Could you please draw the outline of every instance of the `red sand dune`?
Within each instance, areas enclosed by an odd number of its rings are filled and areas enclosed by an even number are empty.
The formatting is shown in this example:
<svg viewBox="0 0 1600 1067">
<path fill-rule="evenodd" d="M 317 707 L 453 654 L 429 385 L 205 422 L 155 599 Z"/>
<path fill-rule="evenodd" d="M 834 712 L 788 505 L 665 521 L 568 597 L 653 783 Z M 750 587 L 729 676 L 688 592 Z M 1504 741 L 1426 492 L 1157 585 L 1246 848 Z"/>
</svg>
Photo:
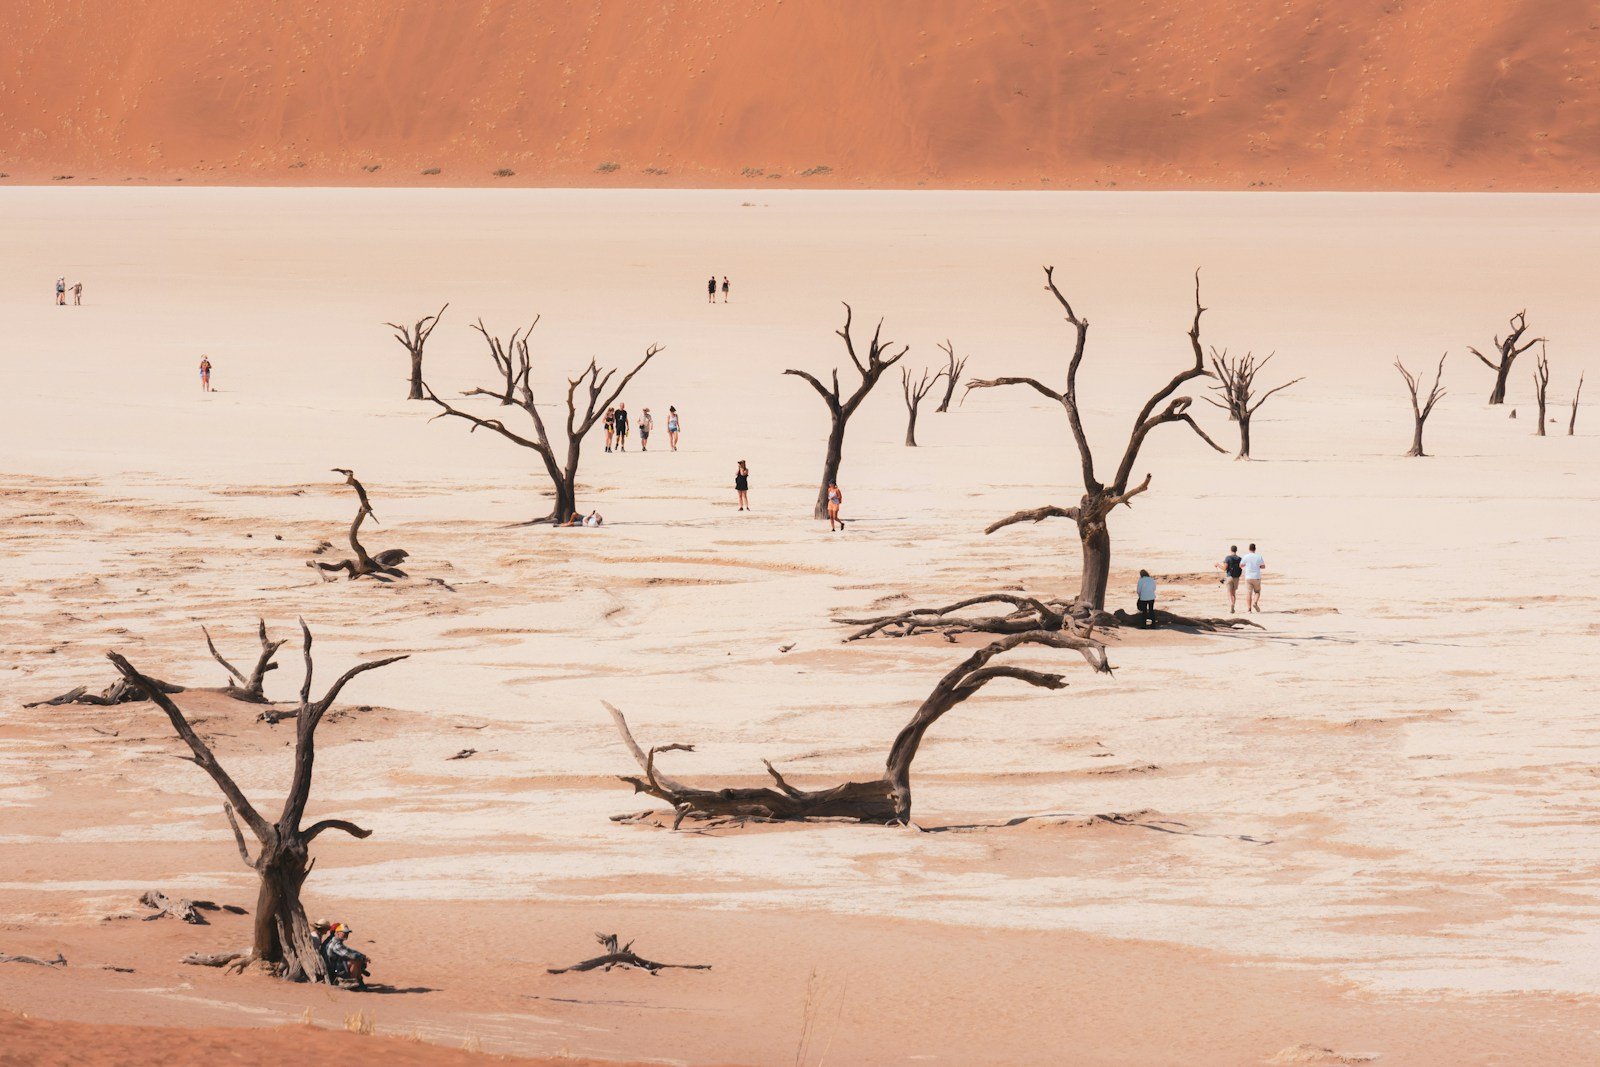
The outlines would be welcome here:
<svg viewBox="0 0 1600 1067">
<path fill-rule="evenodd" d="M 1591 0 L 748 0 L 341 0 L 158 0 L 109 4 L 87 0 L 9 0 L 0 37 L 0 167 L 13 182 L 40 180 L 332 184 L 478 184 L 1192 187 L 1444 189 L 1594 189 L 1600 186 L 1600 11 Z"/>
</svg>

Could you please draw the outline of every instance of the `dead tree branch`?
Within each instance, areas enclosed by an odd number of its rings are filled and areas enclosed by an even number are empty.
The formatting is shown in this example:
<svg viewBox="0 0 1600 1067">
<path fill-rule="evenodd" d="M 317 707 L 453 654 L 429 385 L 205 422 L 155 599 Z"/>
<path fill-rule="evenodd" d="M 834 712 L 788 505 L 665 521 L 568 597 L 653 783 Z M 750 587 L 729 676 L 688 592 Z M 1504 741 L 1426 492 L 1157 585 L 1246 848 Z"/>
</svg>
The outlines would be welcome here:
<svg viewBox="0 0 1600 1067">
<path fill-rule="evenodd" d="M 843 340 L 847 354 L 861 381 L 848 397 L 842 394 L 837 367 L 831 373 L 831 383 L 826 385 L 810 373 L 796 369 L 785 369 L 782 374 L 796 376 L 807 382 L 818 394 L 826 405 L 830 416 L 830 426 L 820 487 L 814 509 L 814 519 L 827 518 L 827 498 L 829 486 L 837 480 L 842 461 L 842 452 L 847 423 L 887 370 L 905 356 L 910 346 L 902 345 L 897 353 L 887 354 L 893 343 L 881 340 L 882 319 L 878 324 L 870 341 L 866 361 L 862 362 L 857 353 L 852 330 L 853 311 L 847 302 L 845 324 L 836 334 Z"/>
<path fill-rule="evenodd" d="M 422 374 L 424 347 L 431 333 L 441 319 L 448 306 L 447 302 L 439 312 L 421 319 L 410 327 L 391 322 L 384 324 L 395 331 L 395 338 L 407 349 L 411 360 L 409 400 L 424 399 L 422 388 L 423 378 Z"/>
<path fill-rule="evenodd" d="M 769 762 L 766 766 L 774 787 L 698 788 L 668 778 L 655 769 L 655 755 L 667 751 L 693 751 L 692 746 L 672 745 L 641 751 L 621 713 L 607 706 L 629 750 L 644 772 L 644 777 L 622 776 L 635 790 L 668 802 L 675 810 L 674 829 L 686 818 L 781 821 L 836 820 L 885 825 L 910 824 L 912 812 L 911 768 L 924 734 L 945 713 L 979 692 L 987 683 L 1004 677 L 1053 691 L 1068 685 L 1062 675 L 1007 665 L 989 665 L 996 657 L 1026 644 L 1078 652 L 1097 673 L 1112 671 L 1101 642 L 1064 631 L 1034 630 L 1006 636 L 970 654 L 937 684 L 893 742 L 881 776 L 867 781 L 849 781 L 819 790 L 802 790 L 791 785 Z"/>
<path fill-rule="evenodd" d="M 1509 319 L 1509 331 L 1503 339 L 1497 335 L 1493 338 L 1498 357 L 1492 361 L 1476 348 L 1468 348 L 1483 364 L 1497 374 L 1488 402 L 1491 406 L 1504 403 L 1509 375 L 1515 359 L 1545 339 L 1535 338 L 1521 344 L 1521 339 L 1527 329 L 1526 313 L 1523 309 Z"/>
<path fill-rule="evenodd" d="M 607 950 L 604 954 L 567 967 L 547 969 L 549 974 L 561 974 L 588 971 L 598 969 L 609 971 L 618 966 L 643 970 L 653 975 L 665 969 L 711 970 L 711 965 L 664 964 L 642 958 L 632 952 L 632 941 L 619 947 L 618 934 L 596 934 L 596 940 Z"/>
<path fill-rule="evenodd" d="M 1230 357 L 1226 350 L 1219 352 L 1212 346 L 1211 357 L 1212 376 L 1218 381 L 1211 387 L 1221 398 L 1205 397 L 1208 402 L 1228 412 L 1230 420 L 1237 423 L 1240 436 L 1240 447 L 1236 458 L 1247 460 L 1251 458 L 1251 420 L 1256 411 L 1272 396 L 1304 380 L 1297 378 L 1272 388 L 1258 396 L 1255 383 L 1256 376 L 1270 361 L 1276 353 L 1270 354 L 1258 363 L 1252 353 L 1247 352 L 1244 356 Z"/>
<path fill-rule="evenodd" d="M 211 654 L 233 680 L 219 687 L 202 687 L 184 686 L 156 679 L 149 680 L 166 695 L 188 692 L 216 692 L 244 702 L 259 704 L 269 703 L 264 693 L 264 676 L 279 666 L 273 659 L 284 640 L 270 640 L 263 620 L 258 620 L 260 651 L 250 674 L 246 676 L 220 654 L 207 628 L 202 625 L 202 631 Z M 130 684 L 126 678 L 119 677 L 99 693 L 91 693 L 86 686 L 79 686 L 56 697 L 26 703 L 24 707 L 53 706 L 76 704 L 96 706 L 113 706 L 147 700 L 144 690 Z"/>
<path fill-rule="evenodd" d="M 1394 364 L 1404 379 L 1409 394 L 1414 420 L 1413 443 L 1406 455 L 1410 457 L 1422 457 L 1427 455 L 1423 448 L 1423 435 L 1424 425 L 1437 402 L 1447 394 L 1441 386 L 1442 371 L 1448 352 L 1440 359 L 1432 385 L 1425 399 L 1419 397 L 1420 385 L 1419 377 L 1408 371 L 1397 357 Z"/>
<path fill-rule="evenodd" d="M 947 354 L 947 365 L 942 373 L 945 378 L 945 391 L 940 403 L 935 413 L 943 413 L 947 412 L 955 390 L 959 382 L 969 358 L 965 356 L 958 359 L 954 351 L 952 342 L 948 339 L 938 346 Z"/>
<path fill-rule="evenodd" d="M 927 369 L 923 370 L 919 379 L 913 379 L 911 370 L 903 365 L 902 372 L 903 395 L 908 411 L 908 421 L 905 442 L 905 447 L 917 447 L 915 436 L 916 425 L 920 404 L 926 396 L 936 385 L 945 372 L 941 371 L 935 374 Z"/>
<path fill-rule="evenodd" d="M 375 524 L 378 520 L 371 506 L 367 491 L 350 469 L 336 468 L 332 472 L 344 475 L 346 484 L 354 489 L 358 498 L 358 507 L 348 533 L 348 539 L 355 558 L 332 563 L 313 560 L 307 561 L 307 565 L 317 570 L 326 577 L 329 572 L 344 572 L 349 579 L 371 577 L 379 581 L 387 581 L 393 578 L 403 578 L 408 575 L 397 566 L 410 556 L 406 550 L 397 548 L 381 551 L 375 556 L 369 555 L 359 539 L 359 532 L 364 520 L 370 517 Z"/>
<path fill-rule="evenodd" d="M 1583 381 L 1583 374 L 1580 373 L 1580 378 L 1571 400 L 1568 430 L 1568 436 L 1575 436 L 1575 429 L 1576 417 L 1578 412 Z"/>
<path fill-rule="evenodd" d="M 1533 375 L 1537 410 L 1536 436 L 1546 436 L 1546 413 L 1549 378 L 1549 367 L 1545 343 L 1541 341 Z"/>
</svg>

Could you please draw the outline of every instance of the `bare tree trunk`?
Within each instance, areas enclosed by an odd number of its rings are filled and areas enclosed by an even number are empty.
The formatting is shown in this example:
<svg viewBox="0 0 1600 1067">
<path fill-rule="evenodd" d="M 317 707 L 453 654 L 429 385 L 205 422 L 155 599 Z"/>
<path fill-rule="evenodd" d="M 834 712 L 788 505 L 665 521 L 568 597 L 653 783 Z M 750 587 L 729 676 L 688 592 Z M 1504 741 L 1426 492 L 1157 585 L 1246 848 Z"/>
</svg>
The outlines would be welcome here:
<svg viewBox="0 0 1600 1067">
<path fill-rule="evenodd" d="M 1547 394 L 1549 379 L 1549 368 L 1545 344 L 1541 341 L 1539 354 L 1536 360 L 1534 376 L 1535 394 L 1537 409 L 1536 436 L 1546 436 L 1546 418 Z"/>
<path fill-rule="evenodd" d="M 1079 518 L 1078 525 L 1082 554 L 1080 588 L 1077 599 L 1077 605 L 1089 607 L 1096 611 L 1103 611 L 1105 606 L 1111 560 L 1111 540 L 1104 516 L 1087 519 Z"/>
<path fill-rule="evenodd" d="M 917 408 L 914 406 L 908 410 L 908 421 L 904 445 L 907 447 L 917 447 L 917 442 L 915 437 L 915 433 L 917 417 Z"/>
<path fill-rule="evenodd" d="M 969 357 L 956 358 L 953 348 L 953 343 L 947 339 L 940 347 L 947 354 L 947 367 L 941 372 L 946 378 L 945 390 L 941 401 L 936 409 L 936 413 L 943 413 L 947 412 L 956 388 Z"/>
<path fill-rule="evenodd" d="M 1581 373 L 1578 384 L 1571 401 L 1568 431 L 1568 436 L 1575 436 L 1575 424 L 1579 406 L 1579 402 L 1583 381 L 1583 376 Z"/>
<path fill-rule="evenodd" d="M 1238 424 L 1240 438 L 1240 448 L 1236 458 L 1246 460 L 1251 459 L 1250 422 L 1253 414 L 1272 396 L 1305 379 L 1298 378 L 1275 387 L 1256 397 L 1255 377 L 1272 359 L 1275 354 L 1270 354 L 1258 363 L 1252 353 L 1247 352 L 1243 357 L 1229 357 L 1226 350 L 1219 353 L 1214 346 L 1211 350 L 1212 375 L 1218 380 L 1211 388 L 1222 398 L 1204 397 L 1208 402 L 1227 411 L 1230 419 Z"/>
<path fill-rule="evenodd" d="M 1514 360 L 1544 339 L 1536 338 L 1519 345 L 1520 340 L 1527 328 L 1525 309 L 1512 316 L 1509 321 L 1509 332 L 1503 339 L 1497 335 L 1494 339 L 1498 359 L 1492 361 L 1477 349 L 1469 347 L 1470 351 L 1497 375 L 1488 402 L 1491 406 L 1504 404 L 1509 376 Z"/>
<path fill-rule="evenodd" d="M 422 374 L 424 347 L 429 336 L 440 320 L 447 307 L 447 302 L 436 314 L 422 318 L 409 328 L 395 323 L 384 324 L 395 330 L 395 338 L 409 351 L 411 363 L 409 400 L 424 399 Z"/>
<path fill-rule="evenodd" d="M 946 372 L 941 370 L 936 375 L 927 370 L 923 371 L 920 378 L 913 379 L 909 368 L 902 366 L 903 395 L 908 412 L 908 422 L 905 443 L 906 447 L 916 447 L 915 430 L 918 412 L 922 401 Z"/>
<path fill-rule="evenodd" d="M 1250 425 L 1251 415 L 1247 412 L 1237 419 L 1240 439 L 1240 449 L 1236 459 L 1250 460 Z"/>
<path fill-rule="evenodd" d="M 1412 446 L 1406 455 L 1410 457 L 1426 457 L 1423 447 L 1423 431 L 1425 422 L 1436 404 L 1447 392 L 1441 387 L 1443 366 L 1448 353 L 1446 353 L 1439 362 L 1431 389 L 1425 400 L 1419 397 L 1420 379 L 1405 368 L 1398 358 L 1394 364 L 1402 375 L 1408 390 L 1414 419 L 1414 430 Z"/>
<path fill-rule="evenodd" d="M 828 437 L 820 486 L 814 509 L 813 519 L 826 519 L 828 515 L 828 495 L 830 486 L 836 484 L 842 463 L 842 452 L 846 423 L 845 418 L 835 413 Z"/>
</svg>

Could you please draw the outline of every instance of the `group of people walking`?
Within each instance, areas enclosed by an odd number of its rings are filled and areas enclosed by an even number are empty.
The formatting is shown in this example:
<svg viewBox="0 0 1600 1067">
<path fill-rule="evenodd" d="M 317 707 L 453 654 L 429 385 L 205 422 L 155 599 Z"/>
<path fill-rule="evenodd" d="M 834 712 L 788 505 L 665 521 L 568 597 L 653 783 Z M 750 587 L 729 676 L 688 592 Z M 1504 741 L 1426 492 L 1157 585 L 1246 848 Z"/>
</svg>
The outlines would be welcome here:
<svg viewBox="0 0 1600 1067">
<path fill-rule="evenodd" d="M 57 306 L 66 306 L 66 296 L 69 290 L 65 277 L 59 277 L 55 284 L 55 302 Z M 73 305 L 81 305 L 83 286 L 81 281 L 73 284 L 70 288 L 73 298 Z"/>
<path fill-rule="evenodd" d="M 628 439 L 634 424 L 623 402 L 606 411 L 603 420 L 606 453 L 626 451 Z M 666 430 L 671 451 L 677 452 L 681 427 L 680 417 L 675 406 L 669 406 L 666 422 Z M 648 444 L 655 425 L 655 421 L 650 409 L 645 407 L 637 423 L 641 451 L 648 451 Z"/>
<path fill-rule="evenodd" d="M 708 281 L 708 302 L 714 303 L 718 288 L 717 276 L 713 274 Z M 723 301 L 727 304 L 730 291 L 730 284 L 727 276 L 723 276 L 720 285 Z"/>
<path fill-rule="evenodd" d="M 1266 568 L 1264 557 L 1258 552 L 1256 544 L 1251 543 L 1245 555 L 1238 555 L 1238 545 L 1231 545 L 1223 560 L 1217 566 L 1222 573 L 1220 583 L 1227 591 L 1230 614 L 1236 613 L 1236 601 L 1240 583 L 1244 583 L 1247 599 L 1247 612 L 1260 613 L 1263 575 Z M 1147 628 L 1155 625 L 1154 611 L 1157 592 L 1157 583 L 1147 570 L 1141 569 L 1136 585 L 1136 602 L 1143 626 Z"/>
</svg>

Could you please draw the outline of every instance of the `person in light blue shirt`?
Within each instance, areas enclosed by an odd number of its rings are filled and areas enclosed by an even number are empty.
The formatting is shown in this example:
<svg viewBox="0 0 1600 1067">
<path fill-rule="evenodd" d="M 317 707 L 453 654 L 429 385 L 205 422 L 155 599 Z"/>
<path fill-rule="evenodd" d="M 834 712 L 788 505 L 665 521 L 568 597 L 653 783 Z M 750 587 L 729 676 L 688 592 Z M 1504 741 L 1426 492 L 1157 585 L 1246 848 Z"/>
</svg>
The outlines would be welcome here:
<svg viewBox="0 0 1600 1067">
<path fill-rule="evenodd" d="M 1142 618 L 1142 625 L 1147 628 L 1155 626 L 1154 611 L 1157 587 L 1155 579 L 1151 577 L 1148 571 L 1141 569 L 1136 589 L 1137 606 Z"/>
</svg>

